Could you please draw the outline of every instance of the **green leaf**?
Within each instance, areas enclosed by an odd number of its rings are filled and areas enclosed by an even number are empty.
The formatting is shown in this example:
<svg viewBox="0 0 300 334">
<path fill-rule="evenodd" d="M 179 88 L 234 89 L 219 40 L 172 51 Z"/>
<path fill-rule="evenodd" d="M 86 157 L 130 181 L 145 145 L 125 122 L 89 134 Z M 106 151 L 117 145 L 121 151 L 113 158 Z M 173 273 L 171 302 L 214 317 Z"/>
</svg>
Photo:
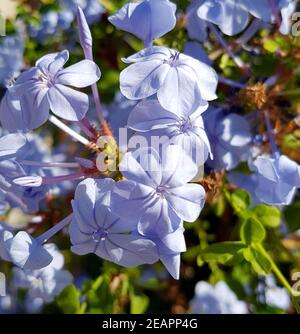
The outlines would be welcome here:
<svg viewBox="0 0 300 334">
<path fill-rule="evenodd" d="M 280 210 L 277 208 L 265 205 L 257 205 L 252 211 L 252 212 L 257 220 L 261 222 L 264 226 L 272 228 L 277 228 L 280 224 Z"/>
<path fill-rule="evenodd" d="M 66 287 L 60 294 L 56 299 L 57 304 L 65 314 L 73 314 L 80 313 L 80 293 L 75 286 L 71 284 Z"/>
<path fill-rule="evenodd" d="M 240 236 L 242 241 L 248 245 L 254 244 L 257 243 L 261 243 L 265 238 L 266 234 L 265 229 L 261 223 L 257 220 L 250 217 L 243 224 L 240 231 Z"/>
<path fill-rule="evenodd" d="M 95 280 L 91 286 L 90 290 L 86 294 L 86 300 L 91 309 L 97 309 L 97 312 L 102 314 L 103 313 L 105 314 L 112 313 L 114 308 L 114 303 L 116 298 L 115 294 L 111 290 L 109 284 L 110 280 L 107 275 L 101 275 Z"/>
<path fill-rule="evenodd" d="M 245 191 L 241 189 L 239 189 L 232 193 L 230 197 L 230 202 L 233 208 L 237 214 L 241 214 L 245 213 L 251 204 L 251 196 Z"/>
<path fill-rule="evenodd" d="M 133 295 L 131 296 L 130 313 L 133 314 L 143 314 L 145 313 L 147 309 L 149 304 L 149 300 L 148 296 L 144 295 Z"/>
<path fill-rule="evenodd" d="M 252 247 L 253 258 L 251 261 L 251 263 L 252 267 L 257 274 L 262 275 L 266 275 L 270 273 L 271 271 L 272 266 L 271 263 L 267 257 L 261 252 L 253 248 Z"/>
<path fill-rule="evenodd" d="M 201 255 L 203 259 L 207 262 L 214 261 L 221 263 L 225 263 L 232 259 L 239 251 L 246 247 L 246 245 L 242 242 L 236 241 L 238 242 L 226 242 L 216 243 L 209 246 L 202 251 Z"/>
<path fill-rule="evenodd" d="M 269 259 L 259 248 L 254 246 L 251 246 L 243 250 L 243 255 L 246 261 L 247 261 L 251 264 L 254 271 L 258 274 L 262 275 L 266 275 L 270 273 L 272 265 Z"/>
</svg>

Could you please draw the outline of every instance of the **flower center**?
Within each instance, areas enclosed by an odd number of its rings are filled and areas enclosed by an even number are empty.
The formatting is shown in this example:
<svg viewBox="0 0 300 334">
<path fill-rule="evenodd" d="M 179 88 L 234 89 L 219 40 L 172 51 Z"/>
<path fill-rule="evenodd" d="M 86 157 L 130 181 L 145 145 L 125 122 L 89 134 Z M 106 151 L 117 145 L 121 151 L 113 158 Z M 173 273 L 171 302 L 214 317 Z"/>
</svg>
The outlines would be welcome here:
<svg viewBox="0 0 300 334">
<path fill-rule="evenodd" d="M 161 185 L 157 187 L 156 190 L 156 195 L 161 198 L 165 198 L 164 197 L 167 192 L 167 188 L 165 186 Z"/>
<path fill-rule="evenodd" d="M 171 57 L 165 62 L 168 63 L 171 67 L 175 67 L 177 64 L 180 54 L 180 52 L 175 52 L 175 53 L 171 55 Z"/>
<path fill-rule="evenodd" d="M 192 125 L 190 119 L 191 118 L 186 118 L 188 119 L 181 119 L 181 120 L 178 125 L 179 131 L 181 133 L 185 133 L 189 131 L 192 127 Z"/>
<path fill-rule="evenodd" d="M 41 68 L 37 79 L 41 82 L 46 86 L 49 88 L 50 88 L 55 84 L 55 80 L 54 79 L 51 75 L 47 69 L 43 68 L 42 70 Z"/>
<path fill-rule="evenodd" d="M 93 240 L 97 241 L 97 242 L 101 240 L 101 241 L 105 240 L 108 234 L 108 232 L 103 228 L 102 228 L 98 229 L 98 230 L 94 232 L 92 236 Z"/>
</svg>

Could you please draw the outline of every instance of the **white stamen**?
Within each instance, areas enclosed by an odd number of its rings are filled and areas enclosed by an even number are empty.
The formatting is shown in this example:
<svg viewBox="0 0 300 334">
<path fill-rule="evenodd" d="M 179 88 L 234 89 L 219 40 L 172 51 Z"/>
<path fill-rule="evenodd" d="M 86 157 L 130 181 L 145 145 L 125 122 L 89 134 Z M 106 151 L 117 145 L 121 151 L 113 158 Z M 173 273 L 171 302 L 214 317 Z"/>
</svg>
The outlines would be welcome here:
<svg viewBox="0 0 300 334">
<path fill-rule="evenodd" d="M 50 115 L 49 120 L 49 121 L 62 130 L 81 143 L 86 146 L 88 146 L 92 143 L 90 141 L 69 127 L 53 115 Z"/>
</svg>

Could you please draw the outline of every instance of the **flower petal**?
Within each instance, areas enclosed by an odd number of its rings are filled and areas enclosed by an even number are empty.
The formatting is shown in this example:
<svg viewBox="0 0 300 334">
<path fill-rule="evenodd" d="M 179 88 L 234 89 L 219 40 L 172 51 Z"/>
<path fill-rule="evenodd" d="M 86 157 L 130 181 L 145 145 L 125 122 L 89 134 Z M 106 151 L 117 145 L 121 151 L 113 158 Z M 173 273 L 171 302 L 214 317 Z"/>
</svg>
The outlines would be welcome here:
<svg viewBox="0 0 300 334">
<path fill-rule="evenodd" d="M 167 200 L 170 204 L 179 217 L 188 222 L 194 222 L 199 216 L 201 211 L 204 206 L 205 202 L 205 192 L 204 188 L 200 185 L 196 184 L 186 184 L 186 185 L 176 188 L 171 189 L 166 196 Z"/>
<path fill-rule="evenodd" d="M 157 100 L 152 99 L 150 100 L 144 100 L 137 104 L 137 105 L 131 112 L 128 119 L 128 127 L 134 130 L 142 132 L 147 131 L 155 130 L 156 129 L 166 128 L 169 126 L 179 121 L 175 114 L 169 112 L 163 108 L 161 106 Z"/>
<path fill-rule="evenodd" d="M 135 267 L 142 264 L 152 264 L 158 260 L 158 255 L 156 246 L 154 242 L 137 234 L 126 235 L 122 234 L 117 234 L 108 236 L 108 241 L 106 244 L 107 249 L 110 254 L 117 254 L 116 258 L 114 262 L 122 266 L 127 267 Z"/>
<path fill-rule="evenodd" d="M 56 77 L 55 82 L 59 84 L 72 86 L 80 88 L 89 86 L 96 82 L 100 79 L 101 73 L 99 68 L 93 61 L 89 60 L 83 60 L 79 62 L 64 69 L 60 71 Z"/>
<path fill-rule="evenodd" d="M 131 65 L 122 71 L 120 75 L 120 89 L 123 95 L 129 99 L 136 100 L 143 99 L 155 94 L 161 87 L 167 75 L 170 68 L 169 64 L 163 64 L 161 60 L 149 60 L 141 63 L 136 63 Z"/>
<path fill-rule="evenodd" d="M 88 96 L 83 93 L 62 85 L 58 84 L 50 88 L 47 95 L 50 106 L 53 113 L 62 118 L 71 121 L 79 121 L 84 118 L 88 110 L 89 104 Z"/>
<path fill-rule="evenodd" d="M 122 160 L 119 166 L 120 170 L 124 176 L 130 180 L 155 188 L 160 184 L 162 175 L 161 173 L 160 158 L 158 154 L 154 149 L 150 148 L 142 148 L 133 152 L 129 152 L 124 155 Z"/>
</svg>

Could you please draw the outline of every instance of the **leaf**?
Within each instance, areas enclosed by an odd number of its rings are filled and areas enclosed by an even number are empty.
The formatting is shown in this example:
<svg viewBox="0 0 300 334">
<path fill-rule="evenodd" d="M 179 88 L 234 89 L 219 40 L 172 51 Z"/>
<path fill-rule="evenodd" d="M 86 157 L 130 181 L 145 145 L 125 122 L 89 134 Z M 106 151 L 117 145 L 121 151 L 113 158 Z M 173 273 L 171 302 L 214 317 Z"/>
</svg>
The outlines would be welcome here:
<svg viewBox="0 0 300 334">
<path fill-rule="evenodd" d="M 146 311 L 148 307 L 149 303 L 149 297 L 143 294 L 141 295 L 133 295 L 131 296 L 130 313 L 133 314 L 144 314 Z"/>
<path fill-rule="evenodd" d="M 256 219 L 261 222 L 264 226 L 272 228 L 276 228 L 280 225 L 281 217 L 280 210 L 277 208 L 265 205 L 257 205 L 252 211 L 252 212 L 255 216 Z"/>
<path fill-rule="evenodd" d="M 92 284 L 91 289 L 87 292 L 86 296 L 86 300 L 91 309 L 97 309 L 99 313 L 103 313 L 105 314 L 113 312 L 114 303 L 115 299 L 115 294 L 111 290 L 109 284 L 110 281 L 108 276 L 104 275 L 100 275 Z"/>
<path fill-rule="evenodd" d="M 243 250 L 243 255 L 246 261 L 247 261 L 251 264 L 254 271 L 258 274 L 262 275 L 266 275 L 270 273 L 272 265 L 269 259 L 258 247 L 251 246 Z"/>
<path fill-rule="evenodd" d="M 253 256 L 253 260 L 252 258 L 251 263 L 252 267 L 256 273 L 262 275 L 266 275 L 270 273 L 271 271 L 272 266 L 271 263 L 267 257 L 261 252 L 253 248 L 252 247 Z"/>
<path fill-rule="evenodd" d="M 248 245 L 250 245 L 256 243 L 261 243 L 265 238 L 266 234 L 265 229 L 261 223 L 257 220 L 250 217 L 243 224 L 240 231 L 240 236 L 242 241 Z"/>
<path fill-rule="evenodd" d="M 232 206 L 236 213 L 241 215 L 242 214 L 248 209 L 251 204 L 251 196 L 245 191 L 241 189 L 239 189 L 232 193 L 230 197 L 230 202 Z"/>
<path fill-rule="evenodd" d="M 202 251 L 201 255 L 203 259 L 207 262 L 211 261 L 215 261 L 221 263 L 225 263 L 232 259 L 239 251 L 246 247 L 246 245 L 242 242 L 236 241 L 233 242 L 226 242 L 216 243 L 209 246 Z"/>
<path fill-rule="evenodd" d="M 56 304 L 60 307 L 64 314 L 75 314 L 80 313 L 80 293 L 77 289 L 73 284 L 70 284 L 64 289 L 56 299 Z"/>
</svg>

